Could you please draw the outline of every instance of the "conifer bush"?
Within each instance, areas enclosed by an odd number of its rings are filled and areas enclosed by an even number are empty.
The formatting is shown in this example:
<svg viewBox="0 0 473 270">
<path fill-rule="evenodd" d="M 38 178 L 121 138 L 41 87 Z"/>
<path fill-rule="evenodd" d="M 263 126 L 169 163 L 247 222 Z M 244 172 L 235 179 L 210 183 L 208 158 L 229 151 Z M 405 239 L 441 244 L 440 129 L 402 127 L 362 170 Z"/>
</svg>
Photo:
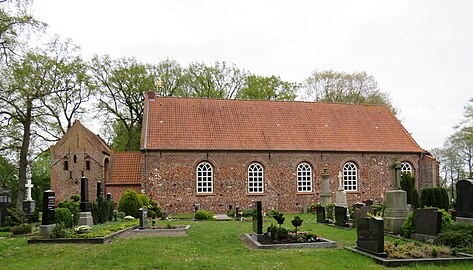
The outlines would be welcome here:
<svg viewBox="0 0 473 270">
<path fill-rule="evenodd" d="M 127 215 L 134 216 L 132 217 L 138 218 L 139 216 L 139 210 L 142 206 L 141 202 L 138 197 L 138 195 L 136 191 L 131 189 L 127 189 L 123 194 L 119 201 L 118 206 L 118 211 L 123 212 Z"/>
<path fill-rule="evenodd" d="M 448 210 L 449 206 L 449 202 L 447 190 L 445 188 L 435 187 L 433 188 L 426 188 L 422 189 L 421 194 L 420 205 L 422 208 L 429 207 L 436 207 L 440 209 L 443 209 Z"/>
<path fill-rule="evenodd" d="M 67 228 L 72 228 L 73 226 L 73 218 L 71 213 L 69 209 L 65 208 L 56 208 L 55 211 L 55 222 L 57 225 L 60 224 Z"/>
</svg>

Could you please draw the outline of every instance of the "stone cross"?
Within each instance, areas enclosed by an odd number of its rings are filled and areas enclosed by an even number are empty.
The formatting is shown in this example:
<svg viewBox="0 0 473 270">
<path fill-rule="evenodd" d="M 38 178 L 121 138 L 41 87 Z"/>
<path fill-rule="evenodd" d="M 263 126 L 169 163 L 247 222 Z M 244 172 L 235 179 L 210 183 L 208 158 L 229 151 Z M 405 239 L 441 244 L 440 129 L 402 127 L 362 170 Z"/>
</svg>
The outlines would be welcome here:
<svg viewBox="0 0 473 270">
<path fill-rule="evenodd" d="M 400 163 L 396 163 L 393 168 L 393 176 L 392 189 L 395 190 L 400 190 L 401 188 L 400 182 L 401 176 L 401 165 Z"/>
<path fill-rule="evenodd" d="M 29 178 L 28 177 L 27 182 L 25 185 L 27 195 L 26 193 L 26 201 L 30 201 L 34 200 L 32 198 L 31 192 L 34 185 L 31 183 L 31 179 Z"/>
</svg>

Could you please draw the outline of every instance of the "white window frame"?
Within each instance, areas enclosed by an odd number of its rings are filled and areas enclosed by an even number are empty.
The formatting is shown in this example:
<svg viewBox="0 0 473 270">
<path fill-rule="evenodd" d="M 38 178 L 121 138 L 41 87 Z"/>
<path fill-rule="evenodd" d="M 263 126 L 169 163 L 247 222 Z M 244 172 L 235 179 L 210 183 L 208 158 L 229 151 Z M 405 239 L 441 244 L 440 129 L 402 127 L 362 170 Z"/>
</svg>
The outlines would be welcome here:
<svg viewBox="0 0 473 270">
<path fill-rule="evenodd" d="M 358 169 L 357 165 L 353 162 L 348 162 L 344 164 L 343 169 L 343 187 L 345 191 L 357 191 L 358 189 Z"/>
<path fill-rule="evenodd" d="M 412 166 L 409 162 L 402 162 L 401 165 L 401 175 L 408 172 L 412 175 L 413 175 Z"/>
<path fill-rule="evenodd" d="M 312 192 L 312 168 L 309 163 L 303 162 L 298 165 L 297 170 L 297 191 L 300 192 Z"/>
<path fill-rule="evenodd" d="M 264 191 L 264 169 L 262 165 L 256 162 L 249 165 L 247 170 L 248 176 L 247 181 L 248 179 L 248 193 L 263 193 Z"/>
<path fill-rule="evenodd" d="M 208 162 L 200 162 L 196 169 L 196 192 L 200 194 L 204 194 L 213 193 L 213 166 Z"/>
</svg>

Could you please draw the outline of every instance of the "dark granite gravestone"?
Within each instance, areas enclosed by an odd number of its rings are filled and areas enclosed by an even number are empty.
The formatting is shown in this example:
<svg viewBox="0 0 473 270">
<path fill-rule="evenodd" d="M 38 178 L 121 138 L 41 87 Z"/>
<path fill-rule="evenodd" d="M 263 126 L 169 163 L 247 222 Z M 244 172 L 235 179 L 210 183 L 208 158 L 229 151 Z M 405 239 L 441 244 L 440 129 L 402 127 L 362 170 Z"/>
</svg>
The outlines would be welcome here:
<svg viewBox="0 0 473 270">
<path fill-rule="evenodd" d="M 425 242 L 429 240 L 434 240 L 435 236 L 441 231 L 442 213 L 436 208 L 425 208 L 423 209 L 414 209 L 413 212 L 415 231 L 411 236 L 413 239 Z"/>
<path fill-rule="evenodd" d="M 140 211 L 140 216 L 139 221 L 140 219 L 140 224 L 139 229 L 145 229 L 147 226 L 147 219 L 148 221 L 147 212 L 147 208 L 141 208 L 139 209 Z"/>
<path fill-rule="evenodd" d="M 321 206 L 319 206 L 316 208 L 317 222 L 318 223 L 325 223 L 325 208 Z"/>
<path fill-rule="evenodd" d="M 473 218 L 473 180 L 459 180 L 456 185 L 457 201 L 456 203 L 457 217 L 472 218 Z"/>
<path fill-rule="evenodd" d="M 371 217 L 367 217 L 358 219 L 357 230 L 357 249 L 374 254 L 381 257 L 387 257 L 387 255 L 384 251 L 384 228 L 383 219 L 379 218 Z"/>
<path fill-rule="evenodd" d="M 48 225 L 55 224 L 55 192 L 51 190 L 48 190 L 44 191 L 43 199 L 42 220 L 41 226 L 42 225 Z"/>
<path fill-rule="evenodd" d="M 0 226 L 3 226 L 5 217 L 8 216 L 8 210 L 7 210 L 11 203 L 11 197 L 10 190 L 6 188 L 0 188 Z"/>
<path fill-rule="evenodd" d="M 260 201 L 258 201 L 253 204 L 254 213 L 253 214 L 253 232 L 257 234 L 262 234 L 263 232 L 263 225 L 262 206 L 262 202 Z"/>
<path fill-rule="evenodd" d="M 109 191 L 109 194 L 108 192 L 106 196 L 107 200 L 112 200 L 112 195 Z"/>
<path fill-rule="evenodd" d="M 91 210 L 91 206 L 89 202 L 88 191 L 88 180 L 86 177 L 82 176 L 81 179 L 81 195 L 80 208 L 81 212 L 90 212 Z"/>
<path fill-rule="evenodd" d="M 355 226 L 356 226 L 359 219 L 363 219 L 364 218 L 369 217 L 368 213 L 372 215 L 374 215 L 374 210 L 372 206 L 362 206 L 359 208 L 355 209 Z"/>
<path fill-rule="evenodd" d="M 243 218 L 242 217 L 241 207 L 240 206 L 236 206 L 235 209 L 235 220 L 238 221 L 242 221 Z"/>
<path fill-rule="evenodd" d="M 96 197 L 99 198 L 103 196 L 103 186 L 102 182 L 98 181 L 97 184 L 97 186 Z"/>
<path fill-rule="evenodd" d="M 372 206 L 373 204 L 373 200 L 371 199 L 364 201 L 364 205 L 367 206 Z"/>
<path fill-rule="evenodd" d="M 347 213 L 348 209 L 344 207 L 339 206 L 335 206 L 335 225 L 341 227 L 346 227 L 347 225 L 348 220 L 347 219 Z"/>
</svg>

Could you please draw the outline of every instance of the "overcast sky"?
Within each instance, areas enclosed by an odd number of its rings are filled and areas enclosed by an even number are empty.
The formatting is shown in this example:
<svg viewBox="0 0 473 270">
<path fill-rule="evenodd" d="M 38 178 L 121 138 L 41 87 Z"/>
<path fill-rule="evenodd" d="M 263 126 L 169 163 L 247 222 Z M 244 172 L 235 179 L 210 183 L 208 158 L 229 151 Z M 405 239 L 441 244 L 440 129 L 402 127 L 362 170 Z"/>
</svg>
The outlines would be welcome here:
<svg viewBox="0 0 473 270">
<path fill-rule="evenodd" d="M 79 1 L 49 0 L 34 0 L 33 15 L 48 24 L 48 33 L 72 39 L 81 49 L 86 60 L 95 54 L 108 54 L 115 58 L 124 57 L 135 57 L 142 62 L 156 63 L 167 58 L 173 59 L 184 65 L 194 61 L 210 64 L 217 60 L 232 63 L 255 74 L 267 76 L 276 75 L 287 81 L 300 82 L 314 71 L 328 69 L 347 72 L 364 71 L 375 77 L 382 91 L 389 93 L 393 103 L 400 111 L 399 118 L 421 147 L 428 150 L 435 147 L 441 147 L 446 137 L 453 133 L 453 127 L 463 118 L 463 108 L 473 96 L 473 1 L 441 1 L 427 0 L 383 1 L 379 0 L 367 1 L 274 1 L 223 1 L 187 1 L 171 0 L 161 1 L 83 0 Z"/>
</svg>

